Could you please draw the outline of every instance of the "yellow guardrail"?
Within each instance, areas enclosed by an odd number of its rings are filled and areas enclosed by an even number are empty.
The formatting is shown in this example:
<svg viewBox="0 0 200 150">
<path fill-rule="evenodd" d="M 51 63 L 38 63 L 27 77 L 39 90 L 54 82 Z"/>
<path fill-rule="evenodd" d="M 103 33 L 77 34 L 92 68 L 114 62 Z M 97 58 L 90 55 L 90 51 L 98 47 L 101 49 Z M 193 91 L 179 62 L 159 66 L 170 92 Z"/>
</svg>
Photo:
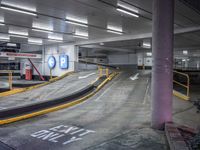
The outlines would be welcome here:
<svg viewBox="0 0 200 150">
<path fill-rule="evenodd" d="M 12 75 L 13 71 L 9 70 L 0 70 L 0 73 L 4 73 L 8 74 L 8 77 L 9 89 L 12 90 L 12 80 L 13 82 Z"/>
<path fill-rule="evenodd" d="M 109 68 L 103 68 L 102 66 L 98 66 L 99 76 L 100 77 L 104 76 L 104 74 L 107 78 L 109 75 Z"/>
<path fill-rule="evenodd" d="M 173 83 L 175 83 L 182 87 L 186 89 L 186 94 L 184 94 L 175 90 L 173 90 L 173 94 L 178 97 L 184 100 L 189 100 L 190 86 L 190 78 L 188 74 L 176 71 L 173 71 L 174 73 L 182 76 L 185 77 L 187 82 L 186 85 L 180 82 L 173 80 Z"/>
</svg>

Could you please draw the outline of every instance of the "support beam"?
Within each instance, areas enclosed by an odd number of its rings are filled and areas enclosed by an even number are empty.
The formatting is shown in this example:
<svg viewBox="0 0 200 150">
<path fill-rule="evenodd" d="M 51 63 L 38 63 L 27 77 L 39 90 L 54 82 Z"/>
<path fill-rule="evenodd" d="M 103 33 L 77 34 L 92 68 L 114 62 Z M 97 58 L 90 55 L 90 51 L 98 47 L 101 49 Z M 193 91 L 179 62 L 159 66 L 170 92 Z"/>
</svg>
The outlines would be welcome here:
<svg viewBox="0 0 200 150">
<path fill-rule="evenodd" d="M 74 44 L 78 46 L 83 45 L 94 44 L 106 42 L 115 42 L 119 41 L 134 40 L 141 39 L 152 38 L 152 33 L 143 33 L 141 34 L 125 35 L 120 36 L 116 37 L 104 38 L 100 39 L 90 40 L 77 42 Z M 181 28 L 174 30 L 174 33 L 175 35 L 180 34 L 191 33 L 200 31 L 200 26 L 195 26 L 193 27 Z"/>
<path fill-rule="evenodd" d="M 85 48 L 89 48 L 103 50 L 113 51 L 124 52 L 134 52 L 134 50 L 121 48 L 110 47 L 97 45 L 84 45 L 79 47 Z"/>
<path fill-rule="evenodd" d="M 152 47 L 153 57 L 152 80 L 152 92 L 151 96 L 152 102 L 152 127 L 156 129 L 164 129 L 164 124 L 167 122 L 171 122 L 172 120 L 172 102 L 173 80 L 173 39 L 174 5 L 174 0 L 154 0 L 153 3 L 153 37 L 152 39 L 153 43 Z"/>
</svg>

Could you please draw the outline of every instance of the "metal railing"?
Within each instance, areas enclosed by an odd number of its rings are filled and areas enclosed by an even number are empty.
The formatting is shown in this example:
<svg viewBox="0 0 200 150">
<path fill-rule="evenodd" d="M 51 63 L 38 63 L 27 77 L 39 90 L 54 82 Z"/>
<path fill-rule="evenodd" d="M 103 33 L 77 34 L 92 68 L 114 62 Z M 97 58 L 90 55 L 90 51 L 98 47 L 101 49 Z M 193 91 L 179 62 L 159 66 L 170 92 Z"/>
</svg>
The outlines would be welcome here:
<svg viewBox="0 0 200 150">
<path fill-rule="evenodd" d="M 9 88 L 11 91 L 13 89 L 12 84 L 13 79 L 12 75 L 13 71 L 9 70 L 0 70 L 0 74 L 8 74 L 8 78 Z"/>
<path fill-rule="evenodd" d="M 98 66 L 99 76 L 100 77 L 104 76 L 104 74 L 107 78 L 109 75 L 109 69 L 107 68 L 103 68 L 102 66 Z"/>
<path fill-rule="evenodd" d="M 186 89 L 186 94 L 182 94 L 181 92 L 176 92 L 178 91 L 174 90 L 174 94 L 179 97 L 186 100 L 189 100 L 190 88 L 190 78 L 188 74 L 176 71 L 173 71 L 174 74 L 177 74 L 181 76 L 186 78 L 186 84 L 183 83 L 179 81 L 176 81 L 174 78 L 173 83 L 174 83 Z"/>
</svg>

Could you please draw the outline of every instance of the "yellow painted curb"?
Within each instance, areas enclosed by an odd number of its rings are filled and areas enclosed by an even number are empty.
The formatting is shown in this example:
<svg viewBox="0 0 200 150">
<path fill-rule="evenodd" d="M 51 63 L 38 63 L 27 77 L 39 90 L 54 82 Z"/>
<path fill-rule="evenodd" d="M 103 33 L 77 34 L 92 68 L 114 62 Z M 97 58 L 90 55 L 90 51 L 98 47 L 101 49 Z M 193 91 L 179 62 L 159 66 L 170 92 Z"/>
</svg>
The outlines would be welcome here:
<svg viewBox="0 0 200 150">
<path fill-rule="evenodd" d="M 177 91 L 173 90 L 173 95 L 181 99 L 185 100 L 189 100 L 189 97 Z"/>
<path fill-rule="evenodd" d="M 97 93 L 106 83 L 114 78 L 118 73 L 114 73 L 112 74 L 101 83 L 95 90 L 96 91 L 94 91 L 83 97 L 79 99 L 69 103 L 54 107 L 46 109 L 32 113 L 16 117 L 3 120 L 0 120 L 0 125 L 8 124 L 14 122 L 30 118 L 37 116 L 46 114 L 52 112 L 62 109 L 70 107 L 80 103 L 91 97 Z"/>
<path fill-rule="evenodd" d="M 57 81 L 62 79 L 67 76 L 72 74 L 75 72 L 69 72 L 62 75 L 62 76 L 51 79 L 49 82 L 47 82 L 40 84 L 25 88 L 21 88 L 15 89 L 8 91 L 0 93 L 0 97 L 3 97 L 13 95 L 19 93 L 28 91 L 41 87 Z"/>
</svg>

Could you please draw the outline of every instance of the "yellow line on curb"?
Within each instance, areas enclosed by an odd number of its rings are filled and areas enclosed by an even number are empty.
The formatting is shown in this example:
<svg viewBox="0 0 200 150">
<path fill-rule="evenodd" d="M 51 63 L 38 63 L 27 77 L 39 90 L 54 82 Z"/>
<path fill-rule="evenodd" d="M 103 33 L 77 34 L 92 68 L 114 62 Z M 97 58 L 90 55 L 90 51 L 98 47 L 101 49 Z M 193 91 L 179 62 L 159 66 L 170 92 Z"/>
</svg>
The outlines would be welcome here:
<svg viewBox="0 0 200 150">
<path fill-rule="evenodd" d="M 95 90 L 96 91 L 94 91 L 83 97 L 79 99 L 69 103 L 54 107 L 46 109 L 39 111 L 24 115 L 16 117 L 3 120 L 0 120 L 0 125 L 8 124 L 14 122 L 30 118 L 37 116 L 46 114 L 52 112 L 62 109 L 70 107 L 80 103 L 91 97 L 99 91 L 106 83 L 114 78 L 118 73 L 114 73 L 112 74 L 101 83 Z"/>
</svg>

